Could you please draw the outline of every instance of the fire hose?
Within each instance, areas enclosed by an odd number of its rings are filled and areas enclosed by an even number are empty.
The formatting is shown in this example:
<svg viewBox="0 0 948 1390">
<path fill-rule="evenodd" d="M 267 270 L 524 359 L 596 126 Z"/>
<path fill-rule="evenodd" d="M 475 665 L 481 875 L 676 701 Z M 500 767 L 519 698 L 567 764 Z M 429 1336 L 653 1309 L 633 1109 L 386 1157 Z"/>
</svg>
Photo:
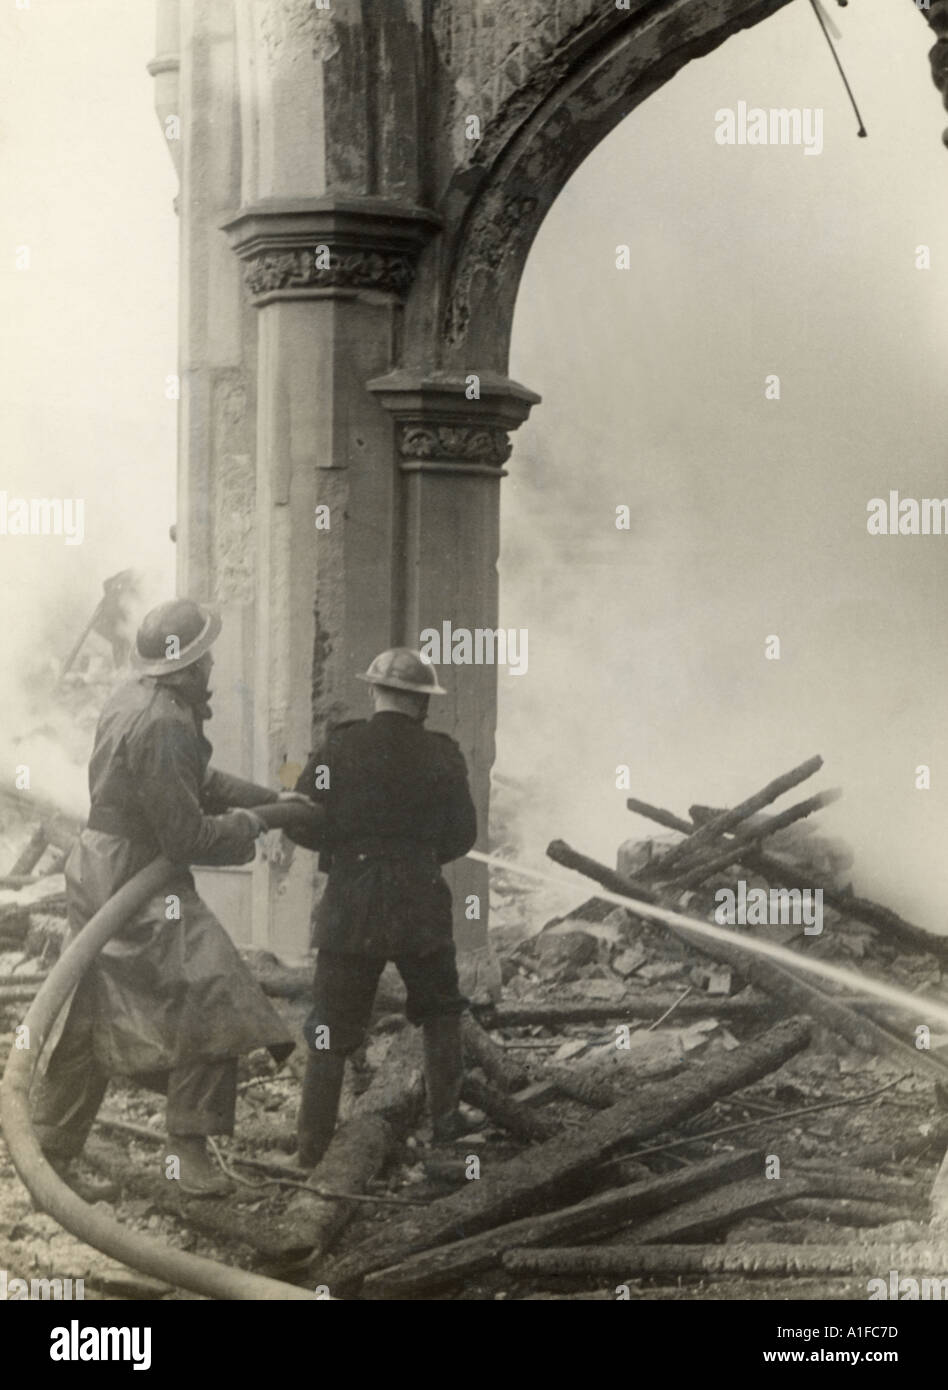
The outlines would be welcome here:
<svg viewBox="0 0 948 1390">
<path fill-rule="evenodd" d="M 0 1090 L 0 1121 L 14 1167 L 37 1205 L 73 1235 L 107 1255 L 162 1281 L 219 1300 L 313 1300 L 317 1295 L 305 1289 L 171 1248 L 160 1242 L 129 1231 L 98 1206 L 93 1207 L 77 1196 L 47 1162 L 33 1130 L 28 1097 L 37 1062 L 61 1008 L 105 944 L 125 926 L 134 913 L 175 875 L 180 876 L 181 866 L 159 856 L 128 881 L 94 914 L 52 968 L 23 1019 L 25 1046 L 11 1049 Z M 312 824 L 313 810 L 298 803 L 286 802 L 254 807 L 254 813 L 270 827 Z"/>
</svg>

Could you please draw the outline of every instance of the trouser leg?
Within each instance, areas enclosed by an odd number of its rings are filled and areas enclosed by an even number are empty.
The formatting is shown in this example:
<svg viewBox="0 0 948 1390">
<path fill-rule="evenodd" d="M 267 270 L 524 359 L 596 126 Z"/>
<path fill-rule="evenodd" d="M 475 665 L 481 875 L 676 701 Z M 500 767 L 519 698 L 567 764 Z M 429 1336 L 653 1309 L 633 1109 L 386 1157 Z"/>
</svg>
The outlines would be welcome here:
<svg viewBox="0 0 948 1390">
<path fill-rule="evenodd" d="M 38 1084 L 33 1106 L 33 1128 L 40 1146 L 46 1154 L 75 1158 L 82 1150 L 107 1090 L 108 1078 L 92 1059 L 82 1066 L 72 1057 L 67 1066 L 55 1066 L 52 1062 L 46 1075 Z"/>
<path fill-rule="evenodd" d="M 79 988 L 72 1003 L 68 1020 L 44 1073 L 37 1078 L 31 1093 L 31 1108 L 34 1132 L 42 1149 L 47 1154 L 71 1159 L 81 1152 L 107 1089 L 108 1077 L 94 1058 L 91 990 Z"/>
<path fill-rule="evenodd" d="M 315 1167 L 327 1149 L 335 1128 L 344 1077 L 346 1058 L 362 1044 L 384 960 L 320 950 L 313 985 L 313 1007 L 303 1028 L 308 1050 L 298 1122 L 298 1161 L 301 1167 Z"/>
<path fill-rule="evenodd" d="M 183 1064 L 171 1070 L 168 1077 L 166 1119 L 168 1133 L 179 1135 L 232 1135 L 234 1130 L 237 1087 L 237 1058 L 228 1058 L 215 1061 L 200 1059 Z"/>
<path fill-rule="evenodd" d="M 427 1020 L 423 1025 L 424 1067 L 427 1093 L 432 1125 L 432 1138 L 436 1143 L 452 1139 L 459 1131 L 460 1114 L 459 1110 L 463 1073 L 463 1065 L 459 1015 L 453 1014 Z"/>
<path fill-rule="evenodd" d="M 410 1021 L 423 1027 L 425 1081 L 434 1141 L 439 1142 L 452 1138 L 461 1128 L 459 1108 L 463 1073 L 460 1016 L 468 1002 L 460 993 L 457 975 L 454 945 L 421 957 L 401 957 L 395 962 L 405 983 L 408 997 L 406 1011 Z"/>
<path fill-rule="evenodd" d="M 297 1161 L 301 1168 L 314 1168 L 330 1145 L 335 1128 L 345 1071 L 346 1056 L 327 1052 L 309 1052 L 304 1075 L 298 1121 L 298 1142 Z"/>
</svg>

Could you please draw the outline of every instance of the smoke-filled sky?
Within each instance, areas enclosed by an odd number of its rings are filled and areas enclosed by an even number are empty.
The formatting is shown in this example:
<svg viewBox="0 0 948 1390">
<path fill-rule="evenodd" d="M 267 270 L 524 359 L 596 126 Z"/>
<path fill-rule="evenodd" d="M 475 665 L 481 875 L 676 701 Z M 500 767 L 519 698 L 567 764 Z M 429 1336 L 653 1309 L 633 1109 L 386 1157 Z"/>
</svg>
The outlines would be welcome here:
<svg viewBox="0 0 948 1390">
<path fill-rule="evenodd" d="M 163 597 L 174 588 L 174 549 L 167 532 L 175 517 L 176 401 L 166 398 L 166 379 L 177 365 L 177 221 L 172 206 L 178 183 L 153 107 L 153 83 L 144 66 L 155 55 L 153 0 L 32 0 L 28 10 L 5 4 L 0 12 L 0 147 L 4 192 L 0 205 L 0 293 L 4 322 L 0 395 L 4 444 L 0 488 L 10 496 L 82 498 L 85 538 L 78 546 L 47 536 L 0 536 L 6 660 L 0 675 L 4 722 L 1 757 L 20 762 L 9 740 L 47 718 L 35 705 L 36 675 L 63 659 L 101 596 L 103 579 L 132 565 L 144 574 L 147 598 Z M 85 803 L 85 769 L 64 763 L 54 738 L 29 745 L 34 788 L 81 812 Z M 29 268 L 18 269 L 24 247 L 29 249 Z"/>
<path fill-rule="evenodd" d="M 176 403 L 166 398 L 166 377 L 177 370 L 177 221 L 172 206 L 178 183 L 153 107 L 153 83 L 144 66 L 155 55 L 153 0 L 32 0 L 28 10 L 4 4 L 0 13 L 0 147 L 5 194 L 0 202 L 0 291 L 5 323 L 0 390 L 4 445 L 0 488 L 12 496 L 83 497 L 86 533 L 81 546 L 46 537 L 0 536 L 0 574 L 8 617 L 7 654 L 18 668 L 36 653 L 38 626 L 59 655 L 68 649 L 77 624 L 89 617 L 105 577 L 133 564 L 149 572 L 152 584 L 163 591 L 173 584 L 174 550 L 167 531 L 175 516 Z M 29 247 L 30 268 L 17 270 L 17 247 Z"/>
<path fill-rule="evenodd" d="M 625 811 L 614 768 L 629 765 L 634 793 L 682 813 L 692 801 L 730 803 L 815 751 L 827 759 L 820 785 L 842 784 L 846 797 L 822 819 L 857 849 L 857 884 L 943 931 L 948 883 L 941 833 L 946 823 L 945 648 L 940 621 L 948 538 L 869 538 L 865 502 L 894 488 L 911 497 L 947 495 L 942 395 L 948 355 L 948 156 L 939 139 L 946 117 L 928 74 L 929 28 L 906 1 L 866 0 L 833 13 L 870 138 L 858 141 L 855 121 L 809 5 L 802 0 L 688 68 L 626 120 L 588 159 L 551 209 L 528 263 L 517 307 L 511 373 L 545 397 L 517 438 L 503 497 L 502 622 L 529 630 L 529 673 L 502 677 L 498 769 L 535 782 L 529 836 L 536 847 L 557 835 L 608 861 L 623 837 L 648 831 Z M 0 690 L 11 727 L 28 701 L 22 678 L 40 649 L 62 655 L 111 573 L 132 564 L 148 569 L 153 593 L 172 585 L 176 408 L 164 386 L 177 361 L 175 175 L 152 105 L 152 0 L 32 0 L 28 11 L 5 5 L 0 16 L 0 152 L 4 173 L 0 291 L 7 324 L 0 384 L 5 444 L 0 491 L 84 497 L 85 543 L 71 548 L 56 539 L 0 537 L 8 663 Z M 824 109 L 824 152 L 715 144 L 715 111 L 740 103 Z M 932 764 L 932 791 L 914 790 L 914 768 Z M 766 374 L 781 375 L 782 400 L 764 400 Z M 768 634 L 782 639 L 781 661 L 763 659 Z M 631 531 L 615 530 L 615 507 L 631 507 Z M 931 246 L 932 270 L 915 269 L 917 245 Z M 618 244 L 630 245 L 631 269 L 615 269 Z M 15 268 L 20 246 L 30 247 L 30 269 Z"/>
<path fill-rule="evenodd" d="M 651 831 L 627 810 L 614 770 L 629 764 L 634 795 L 684 815 L 691 803 L 731 804 L 815 752 L 826 767 L 794 800 L 818 786 L 841 785 L 845 797 L 820 819 L 856 849 L 856 882 L 936 930 L 948 930 L 945 598 L 948 536 L 869 537 L 865 504 L 873 496 L 948 497 L 944 383 L 948 354 L 948 153 L 939 140 L 946 117 L 928 71 L 932 32 L 911 5 L 869 0 L 832 13 L 843 35 L 839 47 L 870 135 L 858 140 L 857 124 L 810 7 L 801 1 L 690 66 L 628 118 L 589 157 L 553 206 L 531 253 L 517 303 L 511 374 L 545 398 L 518 434 L 503 497 L 502 623 L 529 629 L 530 663 L 526 677 L 502 676 L 498 769 L 538 776 L 530 835 L 540 847 L 556 835 L 607 861 L 623 838 Z M 717 145 L 715 112 L 742 102 L 758 107 L 824 108 L 824 150 Z M 931 764 L 932 790 L 915 790 L 915 768 Z M 631 531 L 615 530 L 615 506 L 631 506 Z M 781 401 L 765 400 L 765 376 L 780 375 Z M 916 246 L 930 245 L 932 269 L 915 269 Z M 781 660 L 765 660 L 765 638 L 780 636 Z M 631 270 L 616 270 L 616 246 L 631 247 Z"/>
</svg>

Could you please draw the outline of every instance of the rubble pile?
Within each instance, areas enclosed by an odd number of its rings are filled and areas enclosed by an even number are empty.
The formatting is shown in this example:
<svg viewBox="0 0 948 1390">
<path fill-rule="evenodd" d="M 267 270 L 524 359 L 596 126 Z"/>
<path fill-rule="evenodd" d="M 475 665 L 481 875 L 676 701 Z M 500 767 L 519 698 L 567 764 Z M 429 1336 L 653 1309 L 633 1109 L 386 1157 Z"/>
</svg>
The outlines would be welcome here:
<svg viewBox="0 0 948 1390">
<path fill-rule="evenodd" d="M 123 1183 L 116 1217 L 179 1246 L 350 1298 L 866 1298 L 866 1282 L 893 1269 L 939 1272 L 938 1227 L 930 1225 L 932 1181 L 948 1142 L 945 1038 L 934 1027 L 921 1042 L 926 1000 L 948 1005 L 942 974 L 948 943 L 854 892 L 846 847 L 815 830 L 812 815 L 836 796 L 826 791 L 775 814 L 765 810 L 819 768 L 816 758 L 727 811 L 695 805 L 686 820 L 631 799 L 629 808 L 658 822 L 662 833 L 621 845 L 614 870 L 554 841 L 549 857 L 598 884 L 565 915 L 550 912 L 544 890 L 515 874 L 516 844 L 500 851 L 512 864 L 492 872 L 492 946 L 500 964 L 501 998 L 476 1000 L 462 1025 L 467 1068 L 463 1096 L 470 1131 L 453 1151 L 427 1141 L 419 1035 L 403 1020 L 401 984 L 390 967 L 382 978 L 371 1035 L 348 1069 L 340 1126 L 323 1160 L 311 1175 L 289 1169 L 302 1058 L 277 1073 L 263 1052 L 242 1061 L 237 1137 L 220 1145 L 220 1160 L 238 1179 L 237 1196 L 216 1203 L 181 1199 L 160 1175 L 162 1098 L 133 1087 L 113 1086 L 89 1146 L 98 1164 Z M 7 1039 L 60 947 L 64 928 L 63 880 L 55 873 L 0 891 L 0 1028 Z M 719 924 L 723 905 L 769 901 L 770 889 L 821 890 L 820 931 L 813 916 L 736 921 L 729 932 L 771 942 L 917 994 L 918 1015 L 735 946 L 644 915 L 646 903 Z M 245 954 L 257 979 L 297 1031 L 308 1007 L 310 972 L 255 950 Z M 9 1240 L 48 1219 L 19 1211 L 8 1221 L 0 1200 L 0 1246 L 13 1269 L 24 1264 L 26 1245 L 8 1253 Z M 145 1297 L 176 1297 L 176 1291 L 152 1284 Z M 106 1296 L 119 1277 L 113 1268 L 99 1280 Z"/>
<path fill-rule="evenodd" d="M 605 888 L 564 915 L 537 921 L 535 883 L 498 867 L 492 875 L 492 937 L 504 981 L 501 1000 L 476 1006 L 465 1037 L 470 1075 L 465 1096 L 485 1112 L 484 1130 L 464 1142 L 468 1170 L 422 1213 L 384 1221 L 381 1230 L 356 1222 L 325 1274 L 335 1292 L 369 1298 L 591 1298 L 866 1297 L 866 1281 L 891 1268 L 936 1268 L 939 1241 L 930 1225 L 932 1181 L 948 1140 L 942 1093 L 946 1063 L 937 1029 L 920 1046 L 926 999 L 948 1005 L 941 978 L 948 943 L 854 892 L 847 848 L 813 828 L 812 815 L 839 795 L 823 791 L 774 814 L 764 811 L 822 766 L 816 757 L 726 812 L 695 805 L 688 821 L 631 799 L 629 806 L 674 833 L 622 845 L 613 870 L 554 840 L 547 855 Z M 728 922 L 729 930 L 857 971 L 861 979 L 899 984 L 919 996 L 919 1016 L 835 983 L 643 914 L 647 903 L 721 925 L 723 906 L 770 899 L 770 889 L 821 891 L 819 923 L 781 896 L 776 918 Z M 494 854 L 515 860 L 517 846 Z"/>
<path fill-rule="evenodd" d="M 614 1276 L 640 1297 L 689 1296 L 688 1288 L 661 1291 L 662 1282 L 704 1275 L 690 1296 L 787 1296 L 787 1275 L 806 1297 L 818 1280 L 822 1296 L 865 1297 L 865 1277 L 877 1274 L 882 1245 L 914 1245 L 929 1239 L 930 1189 L 948 1134 L 944 1104 L 948 1037 L 926 1025 L 925 1000 L 948 1004 L 942 977 L 948 940 L 923 931 L 887 908 L 857 896 L 847 876 L 853 862 L 845 846 L 815 830 L 811 816 L 839 794 L 825 791 L 772 816 L 761 811 L 822 766 L 815 757 L 728 812 L 694 805 L 688 822 L 630 797 L 628 808 L 673 832 L 621 845 L 614 871 L 555 841 L 547 851 L 553 861 L 584 874 L 609 890 L 533 933 L 513 927 L 507 873 L 495 873 L 504 1000 L 478 1015 L 495 1043 L 529 1073 L 531 1084 L 518 1095 L 531 1100 L 546 1077 L 547 1092 L 583 1099 L 591 1109 L 648 1108 L 648 1101 L 702 1073 L 709 1081 L 791 1020 L 807 1030 L 804 1043 L 748 1085 L 736 1084 L 723 1095 L 700 1094 L 693 1110 L 642 1143 L 629 1128 L 620 1144 L 622 1177 L 637 1169 L 627 1197 L 642 1201 L 649 1218 L 585 1227 L 579 1214 L 559 1224 L 548 1212 L 543 1235 L 517 1251 L 517 1231 L 507 1230 L 500 1267 L 568 1295 L 615 1297 Z M 636 900 L 659 905 L 907 989 L 918 996 L 918 1015 L 842 986 L 636 915 Z M 771 906 L 771 889 L 821 891 L 820 921 L 792 912 L 793 900 L 781 895 L 776 918 L 726 917 L 726 907 L 756 901 Z M 367 1287 L 421 1290 L 394 1271 L 369 1273 Z M 676 1172 L 701 1186 L 655 1198 L 655 1182 Z M 750 1172 L 718 1166 L 729 1156 Z"/>
</svg>

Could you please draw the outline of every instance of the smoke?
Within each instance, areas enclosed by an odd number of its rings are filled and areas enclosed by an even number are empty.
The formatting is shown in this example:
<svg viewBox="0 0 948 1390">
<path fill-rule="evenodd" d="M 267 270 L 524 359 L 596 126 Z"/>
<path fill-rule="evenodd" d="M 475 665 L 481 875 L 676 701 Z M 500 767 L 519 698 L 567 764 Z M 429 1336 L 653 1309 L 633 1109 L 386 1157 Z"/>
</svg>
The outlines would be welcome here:
<svg viewBox="0 0 948 1390">
<path fill-rule="evenodd" d="M 0 350 L 4 453 L 1 488 L 11 498 L 81 500 L 85 518 L 82 543 L 67 545 L 62 535 L 0 535 L 4 660 L 0 669 L 0 781 L 13 791 L 18 767 L 29 767 L 30 795 L 82 816 L 88 807 L 86 769 L 96 717 L 115 677 L 111 647 L 98 633 L 88 637 L 71 678 L 54 690 L 64 660 L 99 602 L 105 579 L 132 565 L 140 575 L 140 595 L 126 622 L 133 627 L 141 609 L 173 593 L 174 548 L 167 532 L 175 517 L 176 404 L 165 389 L 177 361 L 175 176 L 153 110 L 153 85 L 144 68 L 154 53 L 153 7 L 99 0 L 4 11 L 0 62 L 4 96 L 3 153 L 8 194 L 0 208 L 0 239 L 10 251 L 0 268 L 0 291 L 10 329 Z"/>
<path fill-rule="evenodd" d="M 20 582 L 16 623 L 9 626 L 7 648 L 10 659 L 0 671 L 0 698 L 6 715 L 0 737 L 0 763 L 8 769 L 9 784 L 25 793 L 24 807 L 31 797 L 37 809 L 55 807 L 73 817 L 83 819 L 88 811 L 87 767 L 99 713 L 112 689 L 129 675 L 124 657 L 117 665 L 113 642 L 101 631 L 85 631 L 102 598 L 102 585 L 97 583 L 92 558 L 71 584 L 56 581 L 56 565 L 42 566 L 43 580 L 26 585 L 23 564 L 16 566 L 10 582 Z M 158 570 L 138 572 L 111 613 L 110 632 L 129 646 L 142 613 L 167 593 L 167 582 Z M 75 654 L 70 671 L 64 673 L 64 663 Z"/>
<path fill-rule="evenodd" d="M 657 830 L 627 811 L 616 769 L 629 767 L 631 794 L 685 816 L 690 804 L 731 805 L 816 752 L 826 767 L 803 791 L 839 784 L 845 795 L 818 823 L 855 850 L 854 885 L 933 931 L 946 931 L 946 735 L 941 711 L 948 670 L 943 630 L 945 537 L 868 537 L 865 504 L 893 487 L 912 497 L 944 495 L 941 365 L 948 349 L 946 281 L 915 269 L 914 252 L 948 217 L 948 200 L 937 93 L 926 91 L 926 25 L 873 1 L 849 32 L 864 71 L 877 75 L 869 141 L 855 141 L 845 107 L 808 38 L 807 15 L 789 9 L 687 69 L 628 118 L 584 163 L 552 208 L 530 255 L 518 302 L 510 373 L 545 398 L 518 433 L 502 500 L 501 625 L 529 628 L 530 672 L 518 680 L 499 675 L 498 774 L 532 780 L 520 832 L 534 858 L 556 836 L 609 863 L 621 841 Z M 793 149 L 722 149 L 713 143 L 713 112 L 745 95 L 764 107 L 826 107 L 825 151 L 806 161 Z M 765 378 L 780 375 L 780 401 L 765 398 Z M 631 270 L 615 268 L 620 245 L 631 247 Z M 931 768 L 931 790 L 916 788 L 922 765 Z M 615 527 L 619 506 L 630 508 L 630 529 Z M 766 659 L 771 636 L 780 637 L 780 660 Z"/>
</svg>

